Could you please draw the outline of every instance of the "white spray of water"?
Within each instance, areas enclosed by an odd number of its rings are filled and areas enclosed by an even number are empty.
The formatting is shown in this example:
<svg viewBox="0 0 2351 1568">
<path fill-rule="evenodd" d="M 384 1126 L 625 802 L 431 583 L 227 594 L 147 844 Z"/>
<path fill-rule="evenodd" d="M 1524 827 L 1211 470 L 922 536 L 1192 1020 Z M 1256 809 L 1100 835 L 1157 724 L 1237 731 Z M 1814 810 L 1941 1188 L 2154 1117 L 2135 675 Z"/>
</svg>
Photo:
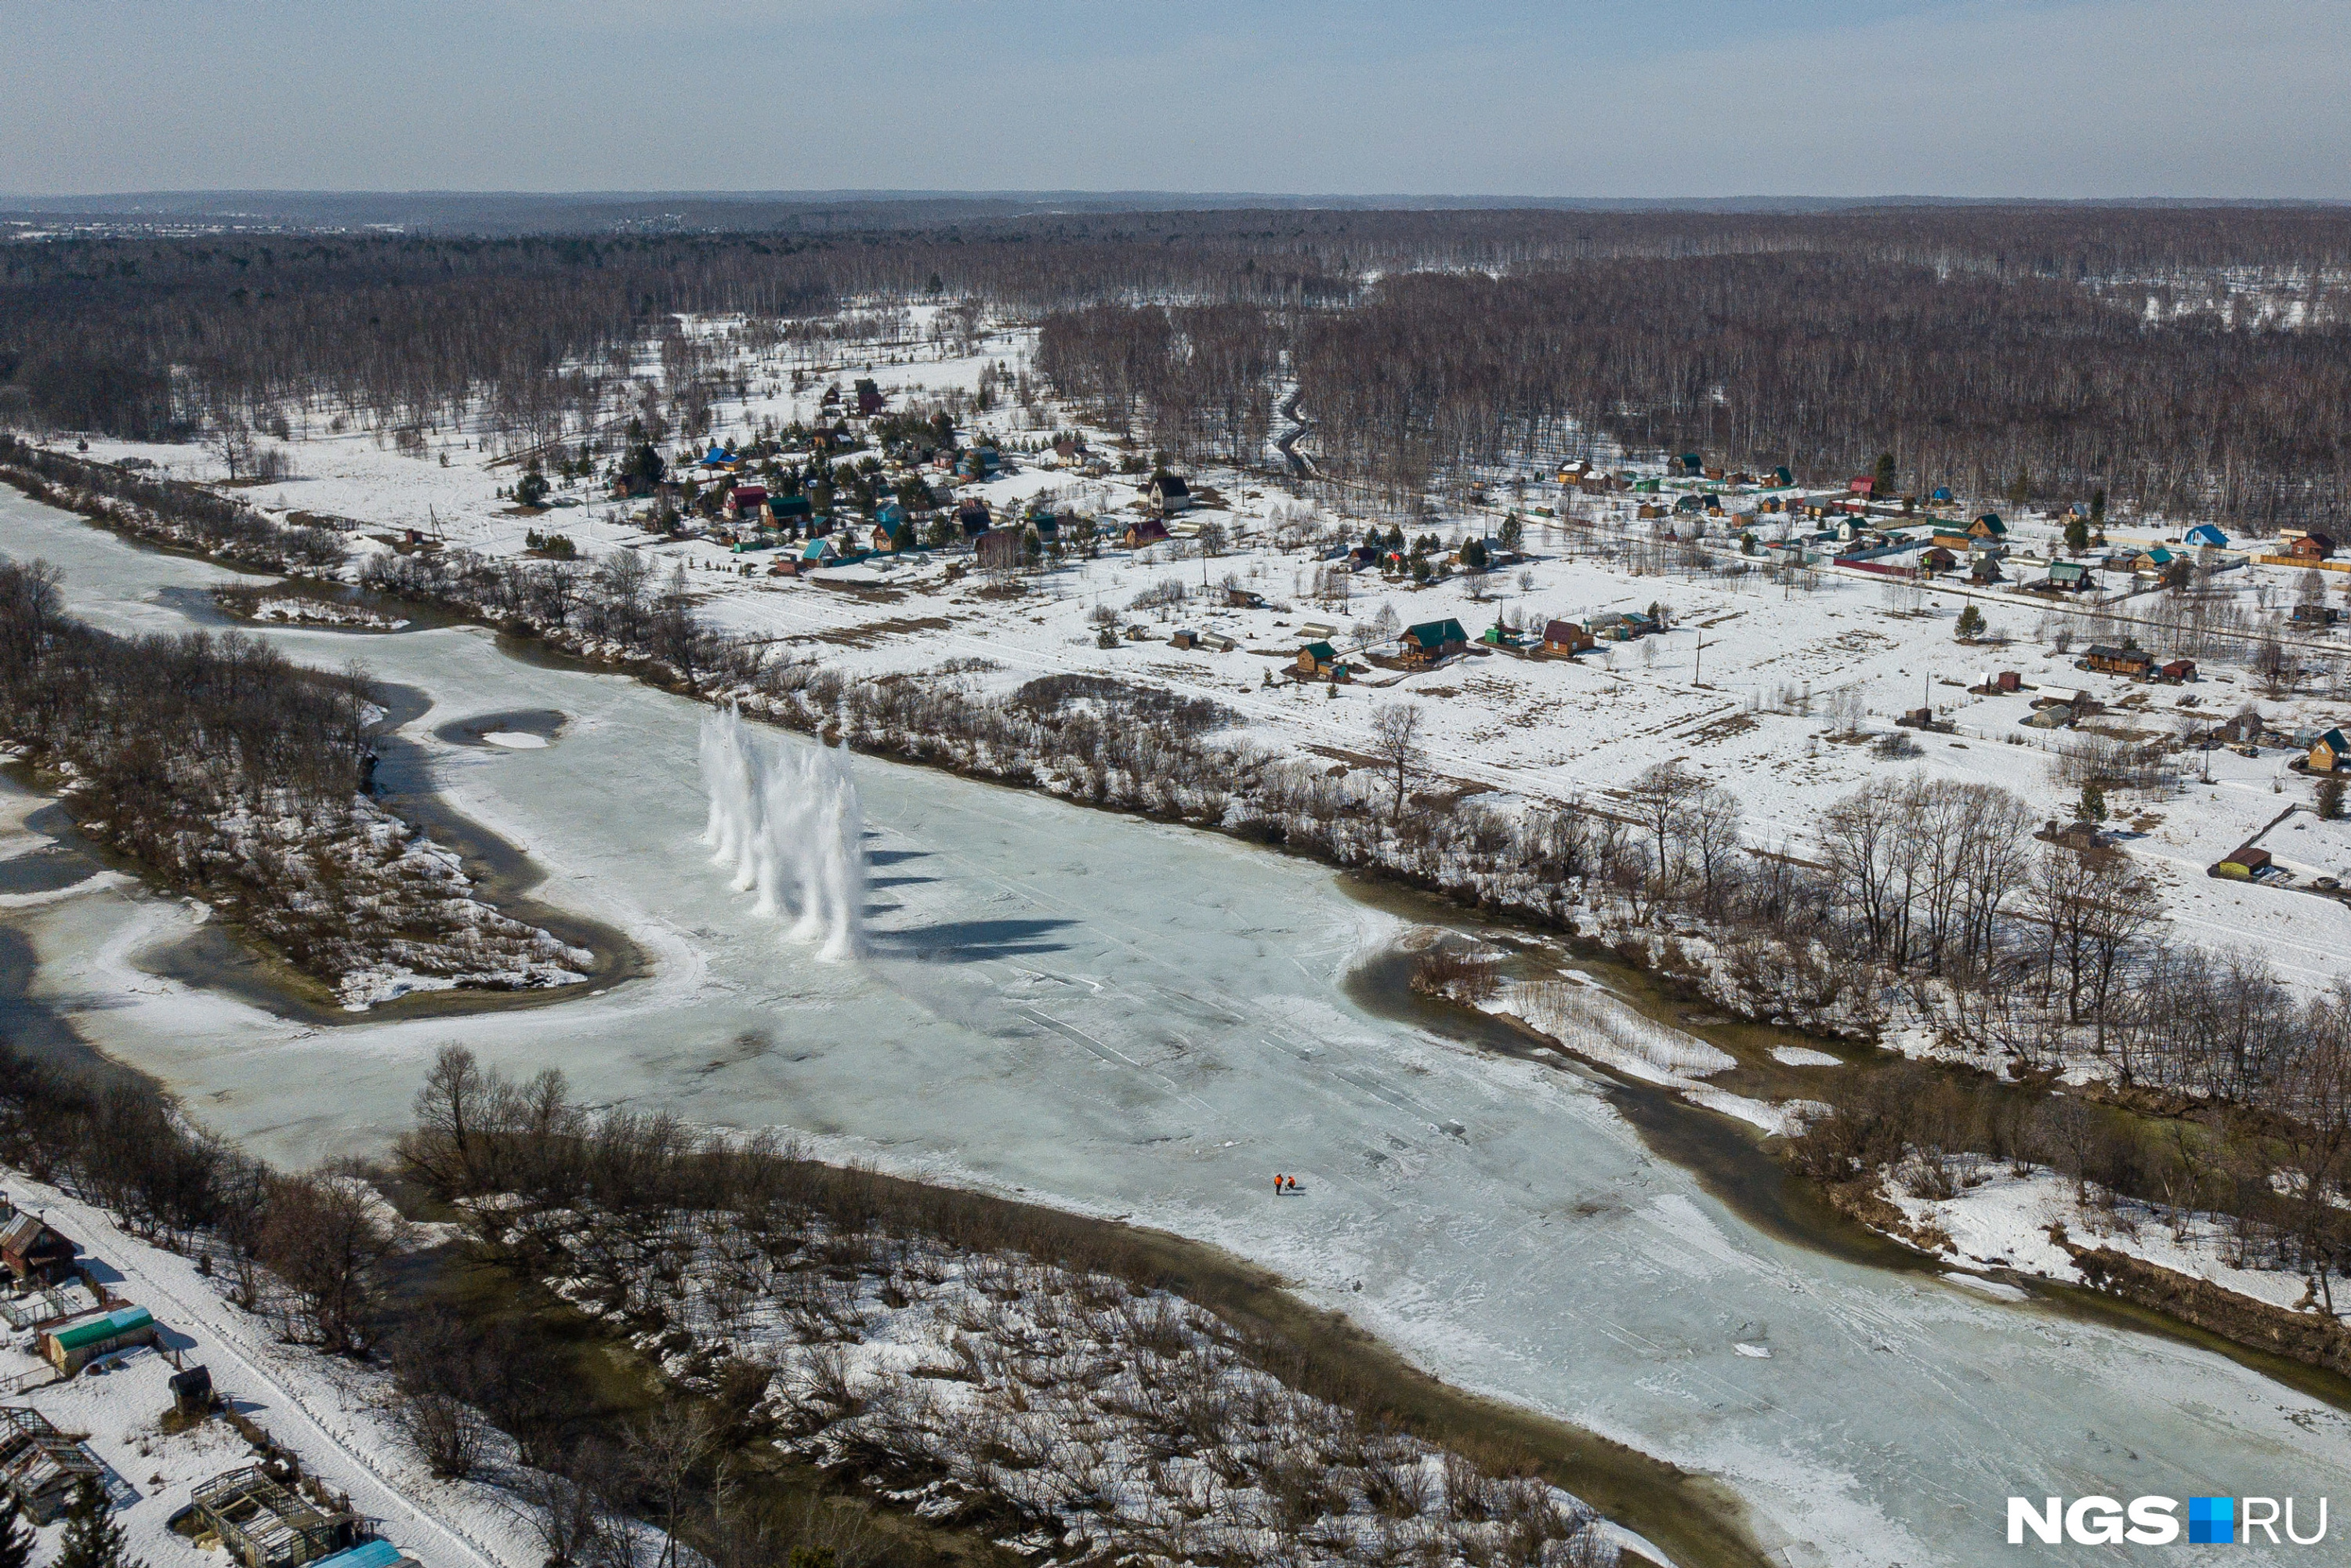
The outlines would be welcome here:
<svg viewBox="0 0 2351 1568">
<path fill-rule="evenodd" d="M 714 848 L 713 863 L 732 868 L 735 890 L 756 892 L 758 914 L 769 916 L 793 915 L 792 938 L 820 944 L 825 959 L 850 958 L 862 952 L 864 866 L 859 800 L 842 752 L 822 746 L 796 745 L 754 731 L 732 707 L 704 719 L 699 758 L 710 804 L 705 840 Z"/>
</svg>

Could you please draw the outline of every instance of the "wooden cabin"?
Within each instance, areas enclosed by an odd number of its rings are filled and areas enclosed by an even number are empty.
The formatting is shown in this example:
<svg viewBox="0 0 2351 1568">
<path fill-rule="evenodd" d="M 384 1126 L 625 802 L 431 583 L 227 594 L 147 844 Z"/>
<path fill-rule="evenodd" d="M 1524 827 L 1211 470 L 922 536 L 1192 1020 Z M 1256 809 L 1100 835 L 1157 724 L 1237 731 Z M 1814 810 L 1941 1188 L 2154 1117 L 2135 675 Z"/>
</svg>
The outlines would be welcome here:
<svg viewBox="0 0 2351 1568">
<path fill-rule="evenodd" d="M 1541 649 L 1547 654 L 1571 656 L 1596 646 L 1595 640 L 1588 629 L 1577 622 L 1562 620 L 1551 620 L 1543 629 Z"/>
<path fill-rule="evenodd" d="M 1468 648 L 1469 641 L 1458 620 L 1448 619 L 1416 624 L 1407 628 L 1399 639 L 1399 658 L 1408 666 L 1424 667 Z"/>
</svg>

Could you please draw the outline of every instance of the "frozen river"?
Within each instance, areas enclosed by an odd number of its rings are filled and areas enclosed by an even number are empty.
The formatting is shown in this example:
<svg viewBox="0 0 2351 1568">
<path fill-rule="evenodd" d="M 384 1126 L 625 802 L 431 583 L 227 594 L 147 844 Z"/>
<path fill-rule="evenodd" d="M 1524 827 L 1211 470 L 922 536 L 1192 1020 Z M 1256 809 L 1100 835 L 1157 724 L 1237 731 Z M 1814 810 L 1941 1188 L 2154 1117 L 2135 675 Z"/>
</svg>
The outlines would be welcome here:
<svg viewBox="0 0 2351 1568">
<path fill-rule="evenodd" d="M 269 1156 L 296 1163 L 378 1148 L 399 1126 L 430 1053 L 451 1038 L 517 1073 L 559 1064 L 590 1097 L 668 1105 L 707 1124 L 799 1128 L 830 1153 L 1157 1226 L 1210 1241 L 1283 1272 L 1309 1299 L 1344 1310 L 1448 1380 L 1544 1410 L 1724 1481 L 1750 1503 L 1758 1534 L 1790 1564 L 1972 1564 L 2004 1559 L 2005 1498 L 2016 1494 L 2351 1496 L 2351 1433 L 2339 1414 L 2214 1354 L 1827 1257 L 1758 1232 L 1649 1152 L 1598 1090 L 1570 1072 L 1484 1054 L 1365 1013 L 1346 997 L 1346 971 L 1395 932 L 1312 865 L 1217 839 L 871 760 L 855 764 L 871 849 L 871 953 L 854 963 L 817 963 L 710 865 L 695 761 L 701 708 L 626 680 L 517 661 L 478 629 L 368 637 L 287 630 L 266 633 L 301 659 L 338 666 L 354 658 L 434 701 L 404 731 L 452 804 L 525 850 L 549 873 L 538 897 L 635 935 L 652 973 L 596 997 L 487 1016 L 311 1027 L 148 973 L 139 956 L 192 928 L 187 904 L 114 886 L 7 895 L 8 915 L 36 950 L 31 991 L 100 1048 L 164 1081 L 205 1122 Z M 74 612 L 119 631 L 184 630 L 188 590 L 230 577 L 210 565 L 144 551 L 0 489 L 0 550 L 61 565 Z M 455 745 L 433 733 L 476 716 L 552 710 L 567 718 L 547 747 Z M 2161 1548 L 2036 1549 L 2036 1561 L 2159 1562 Z M 1271 1197 L 1276 1169 L 1300 1176 L 1298 1197 Z"/>
</svg>

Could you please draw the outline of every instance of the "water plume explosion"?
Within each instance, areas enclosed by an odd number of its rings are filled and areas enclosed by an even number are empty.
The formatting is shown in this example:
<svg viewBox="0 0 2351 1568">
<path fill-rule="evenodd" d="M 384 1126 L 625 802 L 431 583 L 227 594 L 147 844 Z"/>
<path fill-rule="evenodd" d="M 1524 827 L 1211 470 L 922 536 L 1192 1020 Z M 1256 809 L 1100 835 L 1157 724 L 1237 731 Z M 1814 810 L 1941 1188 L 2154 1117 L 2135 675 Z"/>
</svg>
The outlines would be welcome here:
<svg viewBox="0 0 2351 1568">
<path fill-rule="evenodd" d="M 842 753 L 823 746 L 789 744 L 778 737 L 758 733 L 731 707 L 704 719 L 699 758 L 710 805 L 704 841 L 714 848 L 713 863 L 733 868 L 735 890 L 757 893 L 757 912 L 767 916 L 793 915 L 792 938 L 820 944 L 825 959 L 851 958 L 862 951 L 864 867 L 859 800 Z"/>
</svg>

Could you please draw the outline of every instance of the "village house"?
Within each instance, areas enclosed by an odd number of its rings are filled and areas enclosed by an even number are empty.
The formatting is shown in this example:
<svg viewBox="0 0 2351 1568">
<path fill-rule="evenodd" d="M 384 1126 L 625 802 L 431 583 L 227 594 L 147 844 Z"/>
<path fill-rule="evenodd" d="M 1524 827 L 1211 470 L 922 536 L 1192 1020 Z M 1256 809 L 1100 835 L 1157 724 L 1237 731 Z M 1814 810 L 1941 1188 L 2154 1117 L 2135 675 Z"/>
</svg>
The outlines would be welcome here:
<svg viewBox="0 0 2351 1568">
<path fill-rule="evenodd" d="M 2080 664 L 2093 670 L 2142 678 L 2148 674 L 2153 664 L 2152 656 L 2141 650 L 2100 644 L 2089 647 Z"/>
<path fill-rule="evenodd" d="M 820 537 L 807 541 L 801 548 L 795 559 L 797 570 L 803 572 L 839 564 L 840 553 L 831 537 Z"/>
<path fill-rule="evenodd" d="M 2330 558 L 2334 549 L 2332 538 L 2324 533 L 2307 530 L 2283 530 L 2280 535 L 2285 555 L 2298 561 L 2321 561 Z"/>
<path fill-rule="evenodd" d="M 1297 674 L 1301 677 L 1345 679 L 1345 668 L 1331 643 L 1317 641 L 1301 647 L 1295 662 Z"/>
<path fill-rule="evenodd" d="M 2195 680 L 2197 668 L 2195 660 L 2181 658 L 2170 661 L 2158 667 L 2155 673 L 2158 679 L 2169 684 L 2185 684 Z"/>
<path fill-rule="evenodd" d="M 812 501 L 804 495 L 778 497 L 770 495 L 765 506 L 766 520 L 773 528 L 809 527 L 814 523 L 814 509 Z"/>
<path fill-rule="evenodd" d="M 869 418 L 882 412 L 886 403 L 886 398 L 880 391 L 875 381 L 862 377 L 854 382 L 854 393 L 858 415 Z"/>
<path fill-rule="evenodd" d="M 2351 739 L 2346 739 L 2342 729 L 2337 727 L 2328 729 L 2313 743 L 2307 754 L 2306 766 L 2312 772 L 2333 773 L 2343 768 L 2346 761 L 2351 761 Z"/>
<path fill-rule="evenodd" d="M 2158 545 L 2137 554 L 2132 560 L 2132 569 L 2140 575 L 2158 576 L 2178 559 L 2165 547 Z"/>
<path fill-rule="evenodd" d="M 1985 540 L 2005 540 L 2008 531 L 2003 521 L 1997 514 L 1986 513 L 1975 518 L 1967 530 L 1971 538 Z"/>
<path fill-rule="evenodd" d="M 2312 628 L 2323 628 L 2334 625 L 2339 618 L 2340 611 L 2315 601 L 2303 601 L 2292 607 L 2289 616 L 2290 623 L 2298 627 Z"/>
<path fill-rule="evenodd" d="M 1123 547 L 1131 550 L 1165 542 L 1169 537 L 1166 524 L 1155 518 L 1143 518 L 1130 524 L 1123 537 Z"/>
<path fill-rule="evenodd" d="M 973 540 L 987 533 L 993 525 L 992 514 L 986 498 L 972 496 L 958 503 L 956 509 L 956 521 L 965 540 Z"/>
<path fill-rule="evenodd" d="M 2095 587 L 2095 580 L 2088 565 L 2080 562 L 2058 561 L 2050 565 L 2043 586 L 2051 591 L 2073 592 L 2085 591 Z"/>
<path fill-rule="evenodd" d="M 1193 503 L 1193 497 L 1186 481 L 1178 476 L 1163 472 L 1153 476 L 1146 489 L 1146 496 L 1154 510 L 1163 518 L 1189 509 Z"/>
<path fill-rule="evenodd" d="M 2189 528 L 2182 542 L 2201 549 L 2226 549 L 2230 543 L 2227 536 L 2215 525 L 2204 524 Z"/>
<path fill-rule="evenodd" d="M 1570 656 L 1595 647 L 1595 640 L 1585 627 L 1571 621 L 1554 619 L 1547 622 L 1542 632 L 1541 650 L 1548 654 Z"/>
<path fill-rule="evenodd" d="M 0 1203 L 0 1260 L 17 1281 L 45 1285 L 54 1285 L 73 1275 L 78 1246 L 31 1213 Z"/>
<path fill-rule="evenodd" d="M 744 484 L 733 486 L 727 494 L 721 508 L 723 517 L 730 523 L 763 519 L 769 497 L 764 486 Z"/>
<path fill-rule="evenodd" d="M 1410 667 L 1425 667 L 1467 648 L 1470 641 L 1458 620 L 1449 618 L 1416 624 L 1406 629 L 1398 640 L 1400 660 Z"/>
</svg>

